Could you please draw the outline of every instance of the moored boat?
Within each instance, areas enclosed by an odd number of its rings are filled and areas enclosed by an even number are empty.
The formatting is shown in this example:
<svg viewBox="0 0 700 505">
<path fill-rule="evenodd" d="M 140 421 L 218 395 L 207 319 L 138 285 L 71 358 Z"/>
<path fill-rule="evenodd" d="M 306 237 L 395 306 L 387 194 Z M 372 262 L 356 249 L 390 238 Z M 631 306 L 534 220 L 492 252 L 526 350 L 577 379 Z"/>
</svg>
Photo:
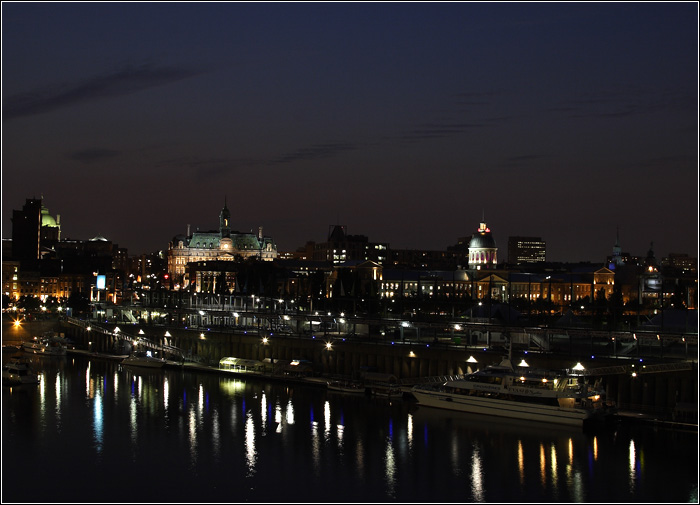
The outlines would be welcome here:
<svg viewBox="0 0 700 505">
<path fill-rule="evenodd" d="M 66 347 L 62 338 L 60 337 L 46 337 L 48 336 L 39 337 L 35 336 L 32 340 L 26 341 L 22 343 L 21 347 L 23 351 L 33 354 L 48 356 L 66 356 Z"/>
<path fill-rule="evenodd" d="M 365 394 L 366 390 L 365 386 L 359 382 L 339 380 L 332 381 L 327 381 L 327 389 L 331 391 L 354 394 Z"/>
<path fill-rule="evenodd" d="M 513 366 L 510 359 L 505 359 L 498 365 L 493 365 L 455 380 L 450 380 L 438 385 L 417 385 L 411 391 L 419 405 L 480 414 L 581 427 L 592 422 L 603 420 L 614 413 L 614 408 L 604 401 L 604 393 L 585 383 L 583 376 L 570 375 L 566 371 L 534 370 Z"/>
<path fill-rule="evenodd" d="M 392 399 L 400 398 L 403 397 L 403 392 L 401 388 L 398 384 L 388 384 L 374 383 L 369 386 L 369 390 L 373 396 L 386 397 Z"/>
<path fill-rule="evenodd" d="M 154 368 L 158 368 L 162 367 L 166 364 L 166 360 L 152 356 L 150 352 L 146 351 L 147 352 L 136 352 L 125 358 L 121 362 L 121 364 L 134 366 Z"/>
<path fill-rule="evenodd" d="M 39 376 L 31 368 L 28 360 L 20 358 L 12 358 L 3 365 L 2 373 L 3 383 L 10 385 L 35 384 L 39 384 Z"/>
</svg>

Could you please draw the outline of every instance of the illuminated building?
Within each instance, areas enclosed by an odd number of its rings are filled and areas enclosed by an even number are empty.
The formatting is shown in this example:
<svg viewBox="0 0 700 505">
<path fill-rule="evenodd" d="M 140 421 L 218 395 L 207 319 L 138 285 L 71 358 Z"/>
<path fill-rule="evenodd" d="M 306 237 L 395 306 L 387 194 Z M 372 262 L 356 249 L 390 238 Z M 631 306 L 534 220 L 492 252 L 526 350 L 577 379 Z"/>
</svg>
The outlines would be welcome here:
<svg viewBox="0 0 700 505">
<path fill-rule="evenodd" d="M 265 261 L 271 261 L 277 258 L 277 248 L 272 238 L 263 236 L 261 226 L 257 235 L 253 233 L 243 233 L 231 230 L 231 213 L 225 204 L 219 215 L 219 230 L 202 232 L 198 230 L 191 234 L 188 227 L 188 236 L 180 235 L 175 236 L 169 245 L 168 254 L 168 272 L 173 279 L 173 287 L 178 288 L 189 284 L 187 268 L 188 263 L 212 260 L 229 260 L 253 258 Z"/>
<path fill-rule="evenodd" d="M 523 237 L 517 236 L 515 237 L 509 237 L 508 244 L 508 263 L 518 265 L 529 263 L 538 263 L 546 261 L 546 242 L 539 237 Z"/>
<path fill-rule="evenodd" d="M 347 235 L 345 225 L 336 225 L 330 227 L 327 241 L 323 243 L 315 243 L 314 248 L 313 259 L 316 261 L 327 261 L 331 262 L 335 265 L 348 261 L 373 261 L 381 265 L 385 263 L 387 259 L 388 244 L 384 243 L 371 243 L 365 235 Z"/>
<path fill-rule="evenodd" d="M 12 225 L 12 258 L 24 262 L 28 261 L 32 262 L 40 259 L 48 254 L 60 240 L 60 215 L 53 219 L 48 210 L 43 204 L 43 199 L 27 199 L 22 210 L 13 210 Z"/>
<path fill-rule="evenodd" d="M 497 248 L 495 240 L 492 236 L 491 231 L 486 225 L 483 218 L 477 231 L 473 234 L 469 244 L 469 268 L 477 270 L 484 269 L 491 269 L 496 268 L 497 262 Z"/>
</svg>

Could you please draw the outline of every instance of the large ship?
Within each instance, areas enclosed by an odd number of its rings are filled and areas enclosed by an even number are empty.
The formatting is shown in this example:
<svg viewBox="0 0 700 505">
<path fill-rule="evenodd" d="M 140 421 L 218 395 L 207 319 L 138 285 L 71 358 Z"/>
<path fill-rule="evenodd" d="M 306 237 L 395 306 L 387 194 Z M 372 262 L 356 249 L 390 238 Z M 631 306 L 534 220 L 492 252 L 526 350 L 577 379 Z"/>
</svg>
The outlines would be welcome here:
<svg viewBox="0 0 700 505">
<path fill-rule="evenodd" d="M 565 371 L 539 370 L 513 366 L 510 358 L 504 358 L 499 365 L 492 365 L 458 379 L 439 384 L 415 385 L 411 392 L 420 405 L 478 414 L 582 427 L 586 424 L 604 420 L 614 413 L 614 407 L 604 400 L 604 392 L 600 390 L 598 383 L 592 386 L 586 382 L 584 375 Z"/>
</svg>

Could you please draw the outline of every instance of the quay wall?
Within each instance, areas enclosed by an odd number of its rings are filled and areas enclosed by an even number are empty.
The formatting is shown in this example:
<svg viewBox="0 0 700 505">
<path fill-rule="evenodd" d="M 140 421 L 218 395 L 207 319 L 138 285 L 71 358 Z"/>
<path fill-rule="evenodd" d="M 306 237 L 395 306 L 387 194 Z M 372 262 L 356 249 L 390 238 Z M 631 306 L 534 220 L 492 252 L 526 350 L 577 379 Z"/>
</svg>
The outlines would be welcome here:
<svg viewBox="0 0 700 505">
<path fill-rule="evenodd" d="M 497 363 L 504 357 L 503 352 L 480 348 L 418 344 L 409 342 L 396 342 L 367 339 L 356 341 L 327 337 L 271 336 L 265 345 L 258 333 L 226 332 L 209 331 L 205 333 L 185 329 L 148 326 L 143 328 L 157 350 L 158 345 L 168 344 L 180 349 L 185 356 L 196 357 L 204 364 L 216 366 L 223 356 L 260 360 L 270 358 L 276 361 L 307 360 L 312 363 L 316 374 L 352 377 L 364 369 L 393 375 L 405 383 L 417 382 L 420 378 L 464 374 L 487 365 Z M 671 417 L 677 404 L 698 404 L 698 376 L 697 360 L 691 370 L 673 370 L 651 373 L 641 373 L 634 377 L 628 373 L 607 373 L 601 376 L 608 399 L 613 400 L 622 409 Z M 36 321 L 19 330 L 3 324 L 3 343 L 17 343 L 53 329 L 74 340 L 79 347 L 87 348 L 99 352 L 112 352 L 121 337 L 107 332 L 99 334 L 73 324 Z M 516 364 L 525 356 L 529 366 L 536 368 L 571 368 L 574 364 L 571 356 L 531 353 L 524 355 L 523 350 L 515 352 L 513 358 Z M 579 360 L 589 370 L 620 365 L 621 361 L 612 359 Z M 472 356 L 478 363 L 466 362 Z M 166 341 L 164 336 L 167 329 L 170 335 Z M 331 348 L 325 346 L 330 340 Z"/>
</svg>

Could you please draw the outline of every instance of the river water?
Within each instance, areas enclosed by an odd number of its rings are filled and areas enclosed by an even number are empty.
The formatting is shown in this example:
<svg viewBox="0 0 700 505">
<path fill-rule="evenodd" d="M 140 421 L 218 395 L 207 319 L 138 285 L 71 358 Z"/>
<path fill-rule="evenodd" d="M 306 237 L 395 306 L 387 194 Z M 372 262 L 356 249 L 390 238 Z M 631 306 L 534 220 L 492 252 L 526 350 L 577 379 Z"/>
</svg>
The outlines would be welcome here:
<svg viewBox="0 0 700 505">
<path fill-rule="evenodd" d="M 698 433 L 656 429 L 648 425 L 626 424 L 593 432 L 499 420 L 416 406 L 416 402 L 334 393 L 317 386 L 269 382 L 180 369 L 149 370 L 125 367 L 110 360 L 71 355 L 61 358 L 31 357 L 34 369 L 42 374 L 40 385 L 2 388 L 2 502 L 191 502 L 415 502 L 446 503 L 469 502 L 698 502 Z"/>
</svg>

